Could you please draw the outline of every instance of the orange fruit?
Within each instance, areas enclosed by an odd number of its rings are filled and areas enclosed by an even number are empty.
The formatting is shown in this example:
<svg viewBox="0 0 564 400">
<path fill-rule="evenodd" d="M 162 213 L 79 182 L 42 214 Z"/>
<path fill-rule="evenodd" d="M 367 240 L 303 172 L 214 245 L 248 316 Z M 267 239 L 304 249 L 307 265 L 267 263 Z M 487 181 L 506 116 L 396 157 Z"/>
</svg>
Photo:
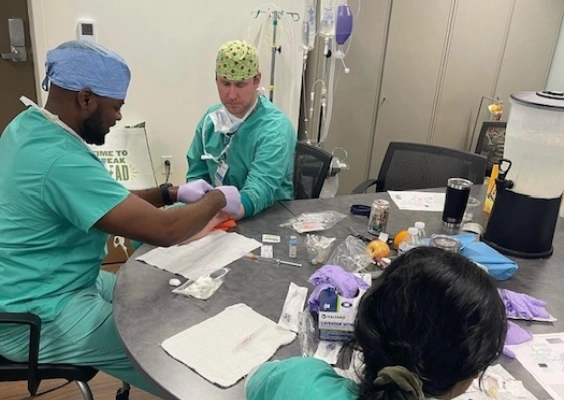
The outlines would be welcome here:
<svg viewBox="0 0 564 400">
<path fill-rule="evenodd" d="M 379 259 L 384 257 L 388 257 L 390 254 L 390 250 L 389 246 L 385 242 L 378 240 L 373 240 L 367 244 L 367 250 L 372 259 Z"/>
<path fill-rule="evenodd" d="M 395 236 L 394 235 L 393 245 L 395 249 L 398 249 L 399 246 L 402 241 L 406 238 L 408 234 L 407 230 L 402 230 L 398 232 L 397 232 Z"/>
</svg>

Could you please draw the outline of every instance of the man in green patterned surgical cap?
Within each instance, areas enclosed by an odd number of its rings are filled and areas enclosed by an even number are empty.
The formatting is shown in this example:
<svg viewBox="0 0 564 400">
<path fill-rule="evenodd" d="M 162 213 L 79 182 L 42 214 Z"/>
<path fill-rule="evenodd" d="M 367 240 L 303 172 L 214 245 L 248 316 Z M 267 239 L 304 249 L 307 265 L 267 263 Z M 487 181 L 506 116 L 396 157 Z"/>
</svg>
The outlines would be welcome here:
<svg viewBox="0 0 564 400">
<path fill-rule="evenodd" d="M 294 127 L 284 113 L 258 92 L 261 81 L 257 49 L 240 39 L 224 43 L 219 49 L 216 58 L 215 78 L 221 104 L 212 106 L 201 119 L 197 127 L 194 138 L 187 154 L 189 168 L 186 178 L 188 182 L 203 178 L 214 186 L 233 185 L 240 189 L 242 206 L 239 215 L 231 215 L 235 219 L 249 217 L 274 204 L 274 202 L 293 198 L 293 161 L 297 135 Z"/>
<path fill-rule="evenodd" d="M 227 111 L 237 117 L 242 118 L 256 102 L 258 95 L 257 90 L 260 84 L 261 79 L 261 75 L 259 71 L 259 58 L 256 49 L 244 41 L 236 40 L 228 42 L 221 46 L 217 53 L 216 62 L 216 80 L 220 99 Z M 231 89 L 235 86 L 235 90 Z"/>
<path fill-rule="evenodd" d="M 253 78 L 259 75 L 259 61 L 258 54 L 255 48 L 243 41 L 235 40 L 226 43 L 220 47 L 216 59 L 216 73 L 219 78 L 237 81 Z"/>
</svg>

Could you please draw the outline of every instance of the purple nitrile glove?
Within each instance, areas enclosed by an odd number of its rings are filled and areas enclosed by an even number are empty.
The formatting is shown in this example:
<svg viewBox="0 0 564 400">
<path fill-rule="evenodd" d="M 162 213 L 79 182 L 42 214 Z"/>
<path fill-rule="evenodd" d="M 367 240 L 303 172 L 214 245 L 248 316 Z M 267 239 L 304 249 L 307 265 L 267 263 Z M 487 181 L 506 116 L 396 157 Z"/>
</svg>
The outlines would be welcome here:
<svg viewBox="0 0 564 400">
<path fill-rule="evenodd" d="M 239 191 L 236 187 L 232 186 L 220 186 L 216 188 L 216 189 L 221 191 L 224 195 L 226 199 L 227 204 L 222 210 L 226 212 L 232 216 L 239 216 L 241 209 L 241 197 Z"/>
<path fill-rule="evenodd" d="M 209 183 L 202 179 L 199 179 L 179 186 L 177 193 L 177 200 L 184 203 L 193 203 L 201 199 L 207 191 L 214 189 Z"/>
<path fill-rule="evenodd" d="M 309 282 L 316 286 L 308 299 L 310 310 L 314 311 L 318 311 L 319 307 L 318 299 L 320 292 L 328 288 L 335 288 L 338 294 L 346 298 L 350 298 L 355 296 L 359 289 L 365 289 L 369 288 L 369 285 L 357 276 L 349 272 L 345 271 L 342 267 L 334 265 L 325 265 L 319 269 L 309 278 Z"/>
<path fill-rule="evenodd" d="M 507 332 L 503 350 L 503 354 L 510 358 L 514 359 L 515 355 L 513 351 L 508 348 L 507 345 L 516 345 L 524 343 L 533 339 L 532 333 L 522 328 L 518 325 L 512 321 L 508 321 L 507 326 Z"/>
<path fill-rule="evenodd" d="M 523 293 L 518 293 L 505 289 L 499 289 L 498 292 L 505 305 L 507 316 L 525 319 L 534 319 L 535 317 L 544 318 L 549 318 L 550 314 L 545 309 L 547 303 L 539 299 Z"/>
</svg>

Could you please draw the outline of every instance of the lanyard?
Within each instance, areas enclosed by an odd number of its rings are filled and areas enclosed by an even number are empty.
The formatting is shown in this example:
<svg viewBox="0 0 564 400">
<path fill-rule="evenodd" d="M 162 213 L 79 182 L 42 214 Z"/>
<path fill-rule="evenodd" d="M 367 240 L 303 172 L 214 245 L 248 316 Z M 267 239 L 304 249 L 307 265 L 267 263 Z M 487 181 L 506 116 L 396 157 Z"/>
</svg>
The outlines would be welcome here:
<svg viewBox="0 0 564 400">
<path fill-rule="evenodd" d="M 91 150 L 84 141 L 75 131 L 62 121 L 61 121 L 57 115 L 53 114 L 47 110 L 38 106 L 38 105 L 31 100 L 25 96 L 21 96 L 20 100 L 25 106 L 30 107 L 30 106 L 40 112 L 46 119 L 55 124 L 59 126 L 66 131 L 77 138 L 87 149 Z"/>
<path fill-rule="evenodd" d="M 228 138 L 228 142 L 221 152 L 216 156 L 214 156 L 206 150 L 206 142 L 205 138 L 206 136 L 205 121 L 204 121 L 202 133 L 202 140 L 203 154 L 201 157 L 202 160 L 212 160 L 217 163 L 219 163 L 223 155 L 227 153 L 231 145 L 234 133 L 230 134 L 225 134 L 221 133 L 222 135 L 226 135 Z M 206 119 L 208 119 L 210 114 L 206 114 Z M 213 121 L 212 124 L 213 127 Z"/>
</svg>

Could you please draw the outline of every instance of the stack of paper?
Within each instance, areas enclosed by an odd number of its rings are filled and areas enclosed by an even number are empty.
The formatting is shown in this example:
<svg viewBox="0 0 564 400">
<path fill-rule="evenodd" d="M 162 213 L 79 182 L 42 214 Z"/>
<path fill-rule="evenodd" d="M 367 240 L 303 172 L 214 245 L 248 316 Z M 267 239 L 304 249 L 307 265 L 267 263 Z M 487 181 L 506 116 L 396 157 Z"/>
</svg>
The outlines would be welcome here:
<svg viewBox="0 0 564 400">
<path fill-rule="evenodd" d="M 400 210 L 427 211 L 432 211 L 439 212 L 443 211 L 446 196 L 445 193 L 422 192 L 410 191 L 388 191 L 391 198 Z"/>
<path fill-rule="evenodd" d="M 172 273 L 181 275 L 189 279 L 196 279 L 201 276 L 206 276 L 214 271 L 227 265 L 259 247 L 261 243 L 255 240 L 236 233 L 229 233 L 222 231 L 213 231 L 205 237 L 184 245 L 156 248 L 136 258 L 149 264 Z"/>
<path fill-rule="evenodd" d="M 564 400 L 564 333 L 554 333 L 552 334 L 534 334 L 532 340 L 519 345 L 514 345 L 508 346 L 515 354 L 517 359 L 531 374 L 547 392 L 551 395 L 554 400 Z"/>
</svg>

